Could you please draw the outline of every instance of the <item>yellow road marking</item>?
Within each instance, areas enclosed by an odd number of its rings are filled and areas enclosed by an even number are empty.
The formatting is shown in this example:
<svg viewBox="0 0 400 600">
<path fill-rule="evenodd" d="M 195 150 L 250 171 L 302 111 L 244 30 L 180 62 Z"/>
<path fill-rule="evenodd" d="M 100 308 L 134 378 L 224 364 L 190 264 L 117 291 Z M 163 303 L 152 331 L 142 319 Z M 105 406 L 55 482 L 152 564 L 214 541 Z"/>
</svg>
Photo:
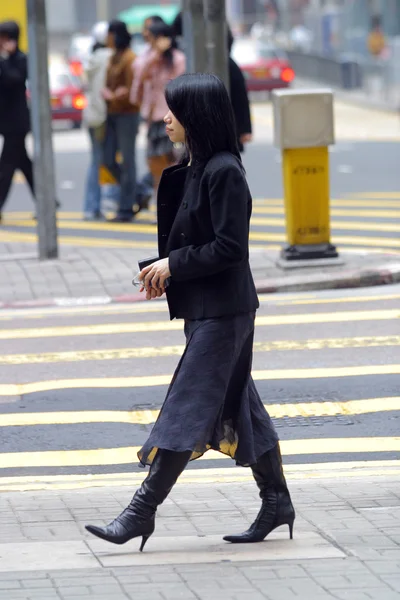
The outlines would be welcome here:
<svg viewBox="0 0 400 600">
<path fill-rule="evenodd" d="M 0 320 L 27 319 L 38 319 L 47 318 L 50 316 L 58 317 L 88 315 L 93 316 L 100 315 L 104 315 L 116 313 L 121 314 L 139 314 L 163 312 L 167 312 L 168 308 L 165 301 L 161 300 L 151 303 L 106 304 L 97 306 L 68 306 L 55 308 L 37 309 L 10 309 L 0 310 Z M 338 297 L 319 299 L 316 298 L 315 294 L 300 293 L 296 294 L 281 294 L 279 298 L 275 298 L 273 294 L 259 294 L 259 303 L 280 306 L 349 303 L 361 303 L 400 299 L 400 294 L 384 294 L 372 296 Z"/>
<path fill-rule="evenodd" d="M 64 425 L 90 423 L 125 423 L 139 425 L 148 425 L 155 422 L 159 414 L 159 410 L 108 411 L 60 411 L 40 413 L 30 413 L 4 414 L 0 416 L 0 427 L 32 426 L 45 425 Z M 367 414 L 392 411 L 400 411 L 400 397 L 387 397 L 362 400 L 354 400 L 339 402 L 319 402 L 288 404 L 264 404 L 266 408 L 272 418 L 282 418 L 339 416 Z"/>
<path fill-rule="evenodd" d="M 373 199 L 367 199 L 363 200 L 355 197 L 336 199 L 330 200 L 330 205 L 334 207 L 357 207 L 364 208 L 368 207 L 376 209 L 377 207 L 377 201 Z M 263 205 L 268 206 L 283 206 L 283 199 L 261 199 L 254 201 L 254 205 L 261 206 Z M 396 209 L 399 208 L 399 200 L 389 199 L 387 200 L 379 200 L 379 208 L 392 208 Z"/>
<path fill-rule="evenodd" d="M 76 236 L 59 236 L 59 243 L 63 245 L 81 247 L 120 248 L 156 249 L 156 244 L 155 235 L 153 240 L 145 241 L 128 240 L 112 238 L 107 238 Z M 365 250 L 369 247 L 384 247 L 392 250 L 393 247 L 400 247 L 400 241 L 395 238 L 386 238 L 366 237 L 356 236 L 352 237 L 340 236 L 333 236 L 333 242 L 340 244 L 343 251 L 347 245 L 353 251 L 357 248 Z M 286 239 L 284 233 L 276 234 L 272 233 L 250 232 L 250 241 L 262 241 L 267 243 L 254 245 L 260 248 L 264 248 L 268 250 L 280 250 L 282 246 L 269 242 L 278 242 L 283 243 Z M 37 244 L 37 234 L 29 233 L 13 232 L 2 229 L 2 242 L 21 242 Z"/>
<path fill-rule="evenodd" d="M 391 199 L 400 200 L 400 191 L 396 192 L 369 192 L 355 193 L 351 193 L 350 196 L 358 198 L 360 197 L 365 198 L 373 198 L 380 199 L 382 198 L 387 199 Z"/>
<path fill-rule="evenodd" d="M 72 475 L 62 475 L 11 477 L 0 478 L 0 491 L 24 491 L 74 489 L 82 489 L 96 487 L 118 487 L 126 486 L 133 487 L 141 483 L 147 474 L 143 469 L 137 472 Z M 381 476 L 398 476 L 400 472 L 400 461 L 383 460 L 379 461 L 349 461 L 343 462 L 285 465 L 285 476 L 290 479 L 299 480 L 364 477 Z M 247 482 L 252 482 L 253 478 L 250 469 L 228 468 L 213 469 L 209 468 L 191 469 L 185 470 L 180 477 L 179 482 L 186 484 L 193 484 Z"/>
<path fill-rule="evenodd" d="M 287 306 L 307 304 L 313 305 L 320 304 L 352 303 L 373 302 L 377 301 L 381 302 L 388 300 L 400 299 L 400 294 L 380 294 L 382 295 L 371 296 L 367 296 L 335 298 L 336 297 L 328 298 L 315 298 L 315 296 L 312 300 L 302 299 L 296 299 L 288 300 L 284 299 L 280 300 L 276 300 L 276 306 L 282 306 L 289 305 Z"/>
<path fill-rule="evenodd" d="M 330 213 L 333 217 L 353 217 L 395 218 L 400 217 L 400 212 L 397 205 L 389 205 L 393 208 L 387 210 L 374 208 L 368 209 L 359 208 L 361 209 L 343 208 L 331 208 Z M 4 224 L 9 225 L 15 222 L 15 225 L 18 225 L 20 221 L 29 221 L 32 226 L 36 226 L 36 222 L 31 218 L 33 213 L 23 212 L 6 212 L 4 215 Z M 285 214 L 283 200 L 279 200 L 280 206 L 271 206 L 265 207 L 261 205 L 256 201 L 254 202 L 253 215 L 274 214 L 281 215 Z M 59 221 L 72 220 L 82 221 L 82 213 L 78 212 L 59 212 L 57 216 Z M 155 208 L 148 214 L 139 213 L 135 218 L 135 222 L 146 222 L 153 218 L 155 213 Z M 335 201 L 331 202 L 335 205 Z"/>
<path fill-rule="evenodd" d="M 24 339 L 75 336 L 100 335 L 149 332 L 176 331 L 182 330 L 182 322 L 176 321 L 151 321 L 135 323 L 116 323 L 74 326 L 15 329 L 5 329 L 0 332 L 0 339 Z M 258 316 L 256 320 L 257 327 L 298 324 L 345 322 L 350 321 L 370 321 L 391 320 L 400 319 L 400 309 L 389 309 L 385 310 L 355 311 L 348 311 L 328 313 L 316 313 Z"/>
<path fill-rule="evenodd" d="M 81 230 L 101 232 L 135 232 L 133 233 L 156 235 L 157 229 L 155 225 L 149 225 L 133 223 L 120 225 L 103 222 L 86 222 L 75 220 L 68 220 L 58 219 L 58 229 L 66 229 Z M 396 223 L 359 221 L 351 221 L 337 220 L 333 219 L 331 222 L 331 228 L 345 230 L 355 230 L 393 232 L 396 233 L 400 232 L 400 226 Z M 269 218 L 252 216 L 251 225 L 264 226 L 268 226 L 285 228 L 285 218 Z M 15 219 L 4 222 L 4 226 L 32 227 L 36 227 L 36 222 L 31 219 L 29 220 Z M 396 213 L 386 215 L 396 220 Z M 253 214 L 261 212 L 261 209 L 254 209 Z M 263 212 L 270 212 L 263 208 Z M 361 217 L 358 213 L 355 215 Z M 371 216 L 377 216 L 376 214 Z"/>
<path fill-rule="evenodd" d="M 158 300 L 154 303 L 144 302 L 120 304 L 122 303 L 111 304 L 84 306 L 79 305 L 75 306 L 61 306 L 56 308 L 34 309 L 8 309 L 0 310 L 0 320 L 27 319 L 31 318 L 36 319 L 47 318 L 51 316 L 57 317 L 89 315 L 104 315 L 116 313 L 119 314 L 141 314 L 163 312 L 167 312 L 168 308 L 167 303 L 163 300 Z"/>
<path fill-rule="evenodd" d="M 10 354 L 0 355 L 0 365 L 40 364 L 84 361 L 125 360 L 135 358 L 146 358 L 179 356 L 184 352 L 185 345 L 173 345 L 169 346 L 122 348 L 113 349 L 72 351 L 22 354 Z M 361 348 L 373 347 L 400 346 L 400 336 L 376 336 L 374 337 L 330 338 L 311 339 L 302 341 L 282 340 L 267 342 L 255 342 L 253 348 L 254 352 L 295 351 L 330 349 Z"/>
<path fill-rule="evenodd" d="M 360 223 L 363 217 L 378 218 L 400 218 L 400 211 L 395 209 L 382 210 L 366 209 L 354 209 L 346 208 L 348 209 L 331 208 L 330 215 L 334 217 L 358 217 L 359 221 L 350 221 L 354 223 Z M 253 209 L 253 215 L 284 215 L 285 211 L 284 207 L 279 207 L 273 206 L 267 207 L 255 206 Z M 339 226 L 341 222 L 340 220 L 333 220 L 333 223 Z"/>
<path fill-rule="evenodd" d="M 170 384 L 172 375 L 154 375 L 145 376 L 110 378 L 102 378 L 62 379 L 16 384 L 0 384 L 0 396 L 21 396 L 32 393 L 69 389 L 130 388 L 145 387 L 166 386 Z M 352 377 L 375 375 L 387 375 L 400 374 L 400 364 L 390 364 L 388 365 L 376 365 L 345 367 L 332 367 L 301 369 L 256 370 L 252 372 L 252 377 L 256 381 L 323 378 Z"/>
<path fill-rule="evenodd" d="M 43 318 L 48 318 L 48 316 L 80 316 L 81 314 L 90 315 L 94 315 L 114 313 L 146 313 L 167 312 L 168 309 L 166 301 L 160 300 L 150 302 L 129 303 L 123 304 L 119 303 L 113 304 L 101 304 L 97 306 L 92 305 L 88 306 L 79 304 L 75 306 L 61 306 L 53 308 L 47 307 L 44 309 L 37 308 L 29 309 L 6 309 L 0 310 L 0 320 L 9 320 L 23 318 L 32 318 L 36 319 Z M 306 293 L 288 294 L 284 294 L 285 299 L 315 298 L 315 294 Z M 261 294 L 259 297 L 260 302 L 274 304 L 278 302 L 278 299 L 275 300 L 273 295 L 269 294 Z"/>
<path fill-rule="evenodd" d="M 105 222 L 91 222 L 67 220 L 58 220 L 58 229 L 68 229 L 106 232 L 132 232 L 156 235 L 157 229 L 155 225 L 148 225 L 131 223 L 119 224 L 112 224 Z M 5 225 L 23 227 L 31 227 L 36 225 L 36 222 L 31 220 L 16 220 L 5 223 Z"/>
<path fill-rule="evenodd" d="M 1 458 L 1 468 L 10 468 L 55 467 L 118 465 L 138 462 L 137 456 L 140 446 L 84 450 L 23 452 L 9 453 L 2 453 Z M 400 437 L 361 437 L 359 438 L 334 438 L 312 439 L 286 440 L 281 442 L 282 454 L 287 456 L 312 454 L 314 455 L 336 453 L 392 452 L 400 452 Z M 228 457 L 218 452 L 211 450 L 198 460 L 220 460 Z"/>
<path fill-rule="evenodd" d="M 156 249 L 156 240 L 142 241 L 116 239 L 114 238 L 95 238 L 97 237 L 88 238 L 76 236 L 59 236 L 58 239 L 60 244 L 75 246 L 90 247 L 130 248 L 152 249 Z M 2 242 L 20 241 L 21 242 L 37 243 L 37 235 L 33 233 L 24 233 L 2 230 Z"/>
<path fill-rule="evenodd" d="M 346 197 L 330 199 L 330 205 L 334 207 L 352 208 L 356 207 L 365 208 L 371 208 L 375 210 L 385 208 L 399 209 L 400 192 L 364 192 L 362 193 L 351 193 Z M 253 198 L 254 210 L 258 210 L 260 206 L 277 206 L 283 208 L 284 204 L 283 198 Z M 8 211 L 3 214 L 5 220 L 10 219 L 31 219 L 32 212 L 26 211 Z M 57 214 L 59 219 L 83 219 L 83 214 L 79 211 L 59 211 Z M 379 206 L 375 200 L 379 200 Z M 147 215 L 142 215 L 143 218 Z"/>
<path fill-rule="evenodd" d="M 332 238 L 334 243 L 339 244 L 347 244 L 351 246 L 356 245 L 386 247 L 400 247 L 400 240 L 395 237 L 391 238 L 368 237 L 356 235 L 352 237 L 337 235 L 333 235 Z M 285 238 L 284 234 L 278 233 L 267 233 L 251 231 L 249 237 L 250 241 L 275 241 L 284 242 L 286 238 Z"/>
<path fill-rule="evenodd" d="M 400 225 L 397 223 L 370 222 L 366 221 L 343 221 L 331 220 L 331 229 L 342 230 L 354 230 L 392 232 L 396 233 L 400 232 Z M 285 219 L 273 218 L 253 217 L 251 220 L 251 225 L 279 227 L 285 227 L 286 223 Z"/>
</svg>

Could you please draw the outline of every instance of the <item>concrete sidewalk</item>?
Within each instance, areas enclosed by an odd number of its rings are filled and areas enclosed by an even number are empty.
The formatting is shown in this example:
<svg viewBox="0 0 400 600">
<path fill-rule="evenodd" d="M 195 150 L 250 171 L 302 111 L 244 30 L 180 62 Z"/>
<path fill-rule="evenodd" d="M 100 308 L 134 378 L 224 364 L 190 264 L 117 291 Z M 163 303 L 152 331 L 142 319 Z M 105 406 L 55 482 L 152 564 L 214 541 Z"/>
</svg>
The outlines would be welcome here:
<svg viewBox="0 0 400 600">
<path fill-rule="evenodd" d="M 58 489 L 39 491 L 6 491 L 3 484 L 0 499 L 0 600 L 81 600 L 92 598 L 110 600 L 398 600 L 400 596 L 400 502 L 399 469 L 387 466 L 379 466 L 380 477 L 371 466 L 349 472 L 324 469 L 313 476 L 294 472 L 289 481 L 297 513 L 293 541 L 289 540 L 287 528 L 281 528 L 261 544 L 229 545 L 221 540 L 223 534 L 243 530 L 254 517 L 260 505 L 256 488 L 247 470 L 232 469 L 233 477 L 230 484 L 211 477 L 209 483 L 189 483 L 188 471 L 158 513 L 155 534 L 149 541 L 143 554 L 138 553 L 139 539 L 122 546 L 114 546 L 90 536 L 83 527 L 87 523 L 105 523 L 117 515 L 128 502 L 137 484 L 137 475 L 119 474 L 126 479 L 126 486 L 82 489 L 61 489 L 75 486 L 65 480 L 58 483 Z M 240 480 L 237 473 L 247 473 Z M 30 481 L 28 490 L 35 487 Z"/>
<path fill-rule="evenodd" d="M 333 90 L 336 98 L 344 102 L 358 106 L 370 108 L 380 111 L 398 114 L 400 110 L 400 85 L 394 86 L 389 90 L 377 90 L 365 88 L 349 90 L 322 83 L 318 81 L 297 76 L 294 83 L 294 88 L 329 88 Z"/>
<path fill-rule="evenodd" d="M 131 285 L 132 278 L 137 271 L 138 260 L 156 254 L 156 249 L 142 249 L 62 247 L 59 260 L 38 261 L 33 244 L 11 243 L 0 243 L 0 308 L 35 305 L 46 306 L 74 303 L 103 303 L 141 300 L 143 296 Z M 317 266 L 285 271 L 277 266 L 278 252 L 260 249 L 251 249 L 250 261 L 259 293 L 328 289 L 370 286 L 400 282 L 400 258 L 397 254 L 362 252 L 342 253 L 343 265 L 325 267 Z"/>
</svg>

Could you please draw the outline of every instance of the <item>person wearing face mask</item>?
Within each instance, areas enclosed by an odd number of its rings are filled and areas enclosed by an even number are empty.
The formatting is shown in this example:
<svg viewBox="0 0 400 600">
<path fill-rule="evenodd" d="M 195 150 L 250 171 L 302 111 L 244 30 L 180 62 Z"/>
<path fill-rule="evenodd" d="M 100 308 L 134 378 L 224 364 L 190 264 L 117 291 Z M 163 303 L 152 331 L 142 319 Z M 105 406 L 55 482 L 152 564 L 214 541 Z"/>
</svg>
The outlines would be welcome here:
<svg viewBox="0 0 400 600">
<path fill-rule="evenodd" d="M 0 161 L 0 217 L 11 187 L 14 174 L 17 169 L 23 173 L 34 199 L 33 164 L 26 151 L 25 140 L 26 136 L 30 130 L 30 121 L 26 93 L 26 83 L 28 75 L 27 68 L 27 57 L 19 48 L 18 44 L 20 33 L 19 25 L 15 21 L 0 22 L 0 133 L 4 140 Z"/>
</svg>

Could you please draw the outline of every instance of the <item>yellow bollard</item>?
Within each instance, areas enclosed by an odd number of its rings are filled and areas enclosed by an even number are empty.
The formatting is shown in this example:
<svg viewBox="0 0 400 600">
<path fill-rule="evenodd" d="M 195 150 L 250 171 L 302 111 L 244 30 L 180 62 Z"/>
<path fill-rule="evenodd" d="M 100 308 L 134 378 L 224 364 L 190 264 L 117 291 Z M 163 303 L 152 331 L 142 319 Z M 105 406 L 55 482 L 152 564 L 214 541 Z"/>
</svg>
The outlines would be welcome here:
<svg viewBox="0 0 400 600">
<path fill-rule="evenodd" d="M 273 92 L 274 121 L 274 143 L 282 152 L 282 159 L 287 245 L 282 249 L 280 264 L 285 267 L 304 266 L 312 259 L 317 259 L 319 264 L 327 258 L 327 264 L 338 263 L 338 254 L 335 247 L 330 242 L 329 185 L 329 153 L 328 146 L 334 142 L 333 111 L 333 96 L 330 90 L 281 90 Z"/>
</svg>

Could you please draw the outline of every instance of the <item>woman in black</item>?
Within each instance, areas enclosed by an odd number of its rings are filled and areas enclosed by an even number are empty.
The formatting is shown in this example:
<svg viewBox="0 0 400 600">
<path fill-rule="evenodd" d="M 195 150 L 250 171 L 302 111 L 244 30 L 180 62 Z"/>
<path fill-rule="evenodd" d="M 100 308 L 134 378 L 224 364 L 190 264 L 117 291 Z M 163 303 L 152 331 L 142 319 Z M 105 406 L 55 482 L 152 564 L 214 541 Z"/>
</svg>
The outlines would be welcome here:
<svg viewBox="0 0 400 600">
<path fill-rule="evenodd" d="M 165 499 L 188 462 L 213 449 L 232 457 L 238 465 L 250 466 L 260 491 L 262 507 L 253 525 L 244 534 L 228 536 L 224 540 L 236 543 L 261 541 L 276 527 L 288 523 L 291 537 L 295 515 L 283 473 L 277 434 L 256 390 L 251 374 L 255 311 L 259 304 L 249 264 L 248 240 L 252 201 L 237 145 L 232 108 L 226 88 L 216 76 L 207 74 L 180 76 L 168 84 L 166 94 L 169 111 L 165 118 L 167 133 L 173 143 L 185 143 L 188 153 L 187 161 L 164 171 L 158 193 L 158 238 L 160 259 L 142 270 L 141 277 L 148 300 L 166 294 L 171 318 L 185 319 L 186 348 L 175 373 L 165 401 L 149 438 L 138 454 L 141 464 L 151 465 L 148 475 L 127 508 L 107 527 L 87 526 L 89 532 L 111 542 L 120 544 L 142 535 L 141 549 L 154 530 L 156 509 Z"/>
</svg>

